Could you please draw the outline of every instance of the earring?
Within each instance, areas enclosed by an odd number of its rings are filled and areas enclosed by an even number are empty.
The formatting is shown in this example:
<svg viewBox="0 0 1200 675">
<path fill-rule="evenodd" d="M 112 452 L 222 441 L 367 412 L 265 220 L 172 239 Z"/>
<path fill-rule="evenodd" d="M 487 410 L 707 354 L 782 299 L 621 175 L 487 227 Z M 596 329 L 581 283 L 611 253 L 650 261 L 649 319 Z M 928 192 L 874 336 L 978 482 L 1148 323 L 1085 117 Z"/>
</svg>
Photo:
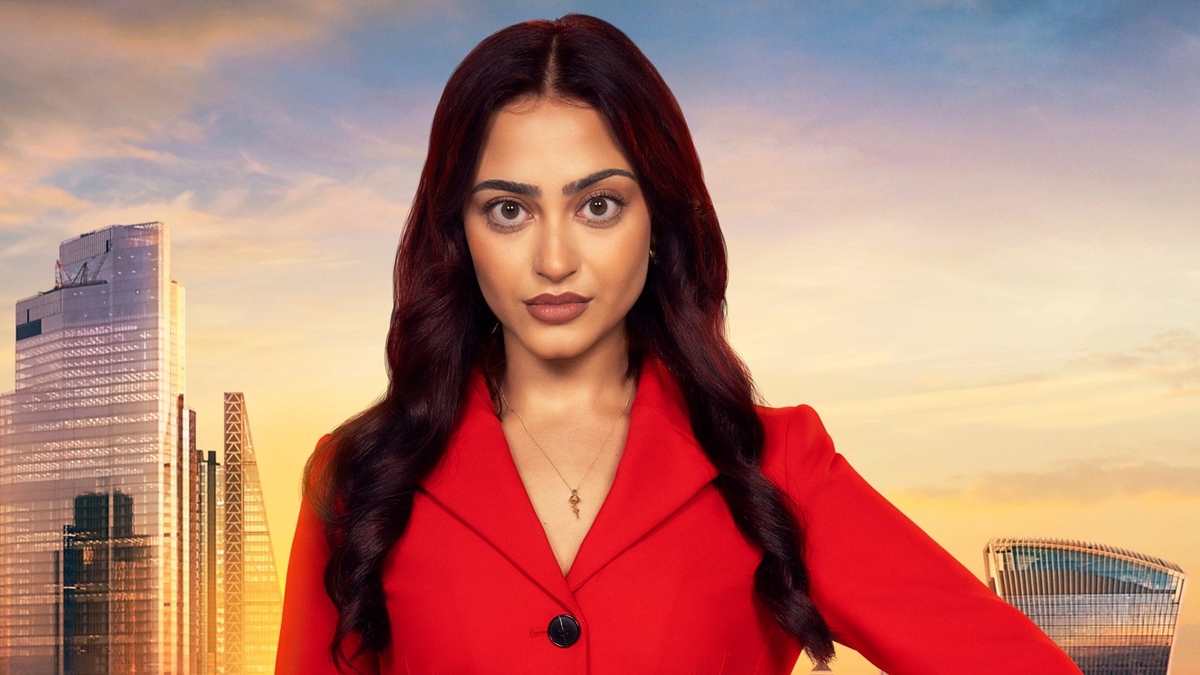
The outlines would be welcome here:
<svg viewBox="0 0 1200 675">
<path fill-rule="evenodd" d="M 653 244 L 651 244 L 649 250 L 649 260 L 651 264 L 657 264 L 657 258 L 655 248 Z"/>
<path fill-rule="evenodd" d="M 497 319 L 497 321 L 493 327 L 490 332 L 490 334 L 495 335 L 498 331 L 501 325 L 499 321 Z"/>
</svg>

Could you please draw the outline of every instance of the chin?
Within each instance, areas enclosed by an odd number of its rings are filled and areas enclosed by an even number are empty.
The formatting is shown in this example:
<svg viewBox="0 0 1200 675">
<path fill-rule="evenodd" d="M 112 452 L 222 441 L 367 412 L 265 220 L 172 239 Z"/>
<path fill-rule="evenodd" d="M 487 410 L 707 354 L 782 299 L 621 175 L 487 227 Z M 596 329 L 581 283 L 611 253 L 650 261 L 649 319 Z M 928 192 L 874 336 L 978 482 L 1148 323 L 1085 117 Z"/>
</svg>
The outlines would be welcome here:
<svg viewBox="0 0 1200 675">
<path fill-rule="evenodd" d="M 589 336 L 576 334 L 564 335 L 555 336 L 541 335 L 533 336 L 527 340 L 519 340 L 522 347 L 532 355 L 540 359 L 548 361 L 557 360 L 567 360 L 579 357 L 598 345 L 601 341 L 601 335 Z"/>
<path fill-rule="evenodd" d="M 540 345 L 535 348 L 529 349 L 530 353 L 540 359 L 548 361 L 559 360 L 569 360 L 582 355 L 587 352 L 590 345 L 566 344 L 554 344 L 552 345 Z"/>
</svg>

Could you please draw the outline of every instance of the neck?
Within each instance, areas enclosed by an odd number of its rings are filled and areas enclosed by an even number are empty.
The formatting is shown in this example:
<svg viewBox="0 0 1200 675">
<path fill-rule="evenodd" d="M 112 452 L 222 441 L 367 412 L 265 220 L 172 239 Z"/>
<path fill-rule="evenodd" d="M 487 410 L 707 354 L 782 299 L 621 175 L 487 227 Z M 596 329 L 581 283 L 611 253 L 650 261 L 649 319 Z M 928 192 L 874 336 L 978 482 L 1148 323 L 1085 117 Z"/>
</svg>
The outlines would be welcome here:
<svg viewBox="0 0 1200 675">
<path fill-rule="evenodd" d="M 506 361 L 503 389 L 506 400 L 515 409 L 523 413 L 533 412 L 541 416 L 555 417 L 576 413 L 580 410 L 606 411 L 619 409 L 627 399 L 630 385 L 627 381 L 628 359 L 626 338 L 623 330 L 619 330 L 609 339 L 602 340 L 584 353 L 571 358 L 561 359 L 543 359 L 516 345 L 516 339 L 506 339 L 505 357 Z"/>
</svg>

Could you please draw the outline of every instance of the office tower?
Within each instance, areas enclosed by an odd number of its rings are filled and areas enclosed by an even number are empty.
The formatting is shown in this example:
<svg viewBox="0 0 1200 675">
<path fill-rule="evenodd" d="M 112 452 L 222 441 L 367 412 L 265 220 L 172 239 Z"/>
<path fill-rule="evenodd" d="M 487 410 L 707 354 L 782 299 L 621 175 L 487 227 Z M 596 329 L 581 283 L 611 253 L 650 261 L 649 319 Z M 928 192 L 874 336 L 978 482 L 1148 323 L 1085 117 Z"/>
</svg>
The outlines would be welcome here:
<svg viewBox="0 0 1200 675">
<path fill-rule="evenodd" d="M 200 583 L 195 584 L 200 590 L 200 601 L 202 614 L 201 635 L 201 665 L 195 672 L 204 675 L 216 675 L 226 672 L 224 658 L 225 649 L 224 642 L 225 629 L 224 618 L 224 536 L 225 526 L 224 497 L 224 474 L 215 452 L 210 451 L 206 453 L 200 452 L 197 457 L 200 469 L 199 493 L 200 505 Z"/>
<path fill-rule="evenodd" d="M 202 597 L 203 585 L 198 582 L 203 572 L 202 556 L 202 520 L 200 484 L 201 477 L 196 435 L 196 412 L 190 408 L 187 412 L 188 422 L 186 444 L 180 442 L 181 458 L 187 465 L 187 482 L 179 486 L 179 495 L 186 495 L 186 523 L 181 522 L 181 528 L 188 532 L 186 556 L 181 546 L 179 551 L 184 589 L 188 597 L 187 631 L 184 636 L 187 661 L 186 673 L 201 673 L 203 668 L 204 620 Z"/>
<path fill-rule="evenodd" d="M 984 552 L 986 574 L 990 588 L 1033 620 L 1076 662 L 1085 675 L 1167 675 L 1174 646 L 1175 631 L 1186 578 L 1184 572 L 1176 565 L 1160 559 L 1115 547 L 1071 540 L 1002 538 L 990 540 Z"/>
<path fill-rule="evenodd" d="M 170 232 L 162 223 L 109 226 L 61 243 L 54 287 L 16 303 L 16 387 L 1 399 L 0 426 L 0 672 L 23 673 L 89 672 L 178 674 L 190 672 L 197 663 L 193 645 L 197 627 L 190 582 L 197 562 L 193 415 L 184 403 L 184 290 L 170 278 Z"/>
<path fill-rule="evenodd" d="M 244 396 L 238 392 L 224 394 L 224 511 L 225 515 L 224 548 L 224 642 L 226 673 L 273 673 L 275 654 L 281 621 L 282 601 Z"/>
</svg>

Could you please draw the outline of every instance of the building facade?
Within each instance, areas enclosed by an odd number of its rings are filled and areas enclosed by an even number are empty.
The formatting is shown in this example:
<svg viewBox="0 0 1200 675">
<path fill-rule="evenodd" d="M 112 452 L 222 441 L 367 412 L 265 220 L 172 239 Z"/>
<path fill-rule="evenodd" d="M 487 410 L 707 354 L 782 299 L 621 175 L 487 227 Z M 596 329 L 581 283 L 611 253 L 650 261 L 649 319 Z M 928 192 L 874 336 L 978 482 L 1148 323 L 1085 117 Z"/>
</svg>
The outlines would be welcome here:
<svg viewBox="0 0 1200 675">
<path fill-rule="evenodd" d="M 85 493 L 74 498 L 74 523 L 64 528 L 61 564 L 62 574 L 62 624 L 63 645 L 62 672 L 92 675 L 107 675 L 114 664 L 131 672 L 147 672 L 153 665 L 153 636 L 145 633 L 155 613 L 153 547 L 149 537 L 133 534 L 133 499 L 118 490 L 107 493 Z"/>
<path fill-rule="evenodd" d="M 241 674 L 273 673 L 282 613 L 282 598 L 266 514 L 244 395 L 239 392 L 225 392 L 224 397 L 224 563 L 222 571 L 224 590 L 223 629 L 222 636 L 226 673 Z"/>
<path fill-rule="evenodd" d="M 1086 675 L 1168 675 L 1174 646 L 1176 626 L 1187 576 L 1177 565 L 1125 549 L 1071 540 L 1002 538 L 990 540 L 984 552 L 986 576 L 991 589 L 1028 616 L 1072 658 Z"/>
<path fill-rule="evenodd" d="M 170 232 L 162 222 L 105 227 L 61 243 L 54 288 L 16 303 L 16 387 L 0 399 L 0 643 L 0 673 L 130 672 L 172 674 L 198 672 L 199 597 L 191 583 L 199 563 L 199 501 L 193 414 L 184 401 L 184 292 L 170 277 Z"/>
<path fill-rule="evenodd" d="M 205 675 L 220 675 L 226 672 L 224 661 L 225 648 L 224 643 L 224 532 L 225 528 L 224 495 L 224 470 L 217 460 L 217 452 L 200 452 L 197 458 L 200 468 L 201 554 L 200 558 L 201 602 L 203 621 L 201 630 L 202 662 L 198 673 Z"/>
</svg>

